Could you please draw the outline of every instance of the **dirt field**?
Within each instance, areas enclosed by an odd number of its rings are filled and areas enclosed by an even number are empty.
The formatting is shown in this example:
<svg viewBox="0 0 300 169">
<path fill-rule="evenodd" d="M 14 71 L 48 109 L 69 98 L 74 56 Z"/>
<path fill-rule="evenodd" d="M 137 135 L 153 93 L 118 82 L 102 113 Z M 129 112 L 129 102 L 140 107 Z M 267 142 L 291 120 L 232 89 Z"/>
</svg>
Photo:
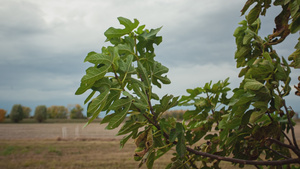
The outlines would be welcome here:
<svg viewBox="0 0 300 169">
<path fill-rule="evenodd" d="M 28 140 L 35 139 L 55 139 L 59 138 L 66 139 L 91 138 L 110 138 L 119 139 L 123 136 L 115 136 L 119 129 L 111 130 L 106 130 L 105 127 L 107 125 L 101 125 L 98 123 L 92 123 L 85 128 L 82 127 L 86 124 L 84 123 L 48 123 L 40 124 L 36 123 L 28 124 L 13 124 L 11 123 L 7 124 L 0 124 L 0 140 L 16 140 L 24 139 Z"/>
<path fill-rule="evenodd" d="M 101 125 L 98 123 L 92 123 L 83 129 L 84 123 L 48 123 L 40 124 L 36 123 L 28 124 L 21 124 L 23 123 L 17 124 L 9 123 L 7 124 L 0 124 L 0 140 L 20 140 L 26 139 L 24 140 L 39 139 L 55 139 L 59 138 L 66 139 L 92 138 L 97 139 L 97 138 L 106 139 L 120 139 L 124 136 L 115 136 L 120 128 L 113 130 L 106 130 L 105 127 L 107 125 Z M 297 137 L 297 140 L 300 140 L 300 122 L 295 127 L 295 133 Z"/>
<path fill-rule="evenodd" d="M 123 136 L 115 136 L 118 130 L 105 130 L 105 125 L 99 125 L 99 123 L 93 123 L 83 129 L 84 123 L 55 123 L 37 124 L 0 124 L 0 169 L 11 169 L 28 168 L 32 169 L 37 168 L 53 168 L 57 169 L 68 168 L 76 169 L 82 168 L 86 169 L 90 168 L 111 169 L 126 168 L 124 169 L 137 168 L 139 163 L 134 161 L 133 156 L 135 147 L 133 140 L 129 140 L 123 149 L 119 149 L 119 140 Z M 165 168 L 171 161 L 172 151 L 156 161 L 155 161 L 154 169 Z M 232 166 L 230 163 L 224 162 L 221 168 L 230 169 L 238 168 L 238 166 Z M 300 140 L 300 123 L 295 128 L 297 140 Z M 252 166 L 247 166 L 246 169 L 254 168 Z M 146 168 L 145 164 L 142 168 Z"/>
</svg>

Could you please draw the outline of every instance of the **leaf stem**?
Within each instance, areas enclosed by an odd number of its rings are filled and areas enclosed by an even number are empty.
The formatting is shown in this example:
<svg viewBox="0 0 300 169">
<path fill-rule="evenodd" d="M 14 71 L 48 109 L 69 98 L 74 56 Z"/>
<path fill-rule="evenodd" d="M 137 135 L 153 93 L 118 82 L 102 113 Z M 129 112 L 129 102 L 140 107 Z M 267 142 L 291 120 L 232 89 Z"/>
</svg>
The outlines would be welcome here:
<svg viewBox="0 0 300 169">
<path fill-rule="evenodd" d="M 262 161 L 246 160 L 238 159 L 227 157 L 225 157 L 217 155 L 207 153 L 195 150 L 189 147 L 187 147 L 187 151 L 188 151 L 197 155 L 198 155 L 211 158 L 214 159 L 225 161 L 229 161 L 230 162 L 242 164 L 257 165 L 271 165 L 275 166 L 278 165 L 282 165 L 296 163 L 300 164 L 300 158 L 293 158 L 285 160 L 275 161 Z"/>
<path fill-rule="evenodd" d="M 283 105 L 285 109 L 287 116 L 289 124 L 291 129 L 293 142 L 295 147 L 299 150 L 299 148 L 296 140 L 294 128 L 291 120 L 290 114 L 286 105 L 285 100 L 283 100 Z"/>
</svg>

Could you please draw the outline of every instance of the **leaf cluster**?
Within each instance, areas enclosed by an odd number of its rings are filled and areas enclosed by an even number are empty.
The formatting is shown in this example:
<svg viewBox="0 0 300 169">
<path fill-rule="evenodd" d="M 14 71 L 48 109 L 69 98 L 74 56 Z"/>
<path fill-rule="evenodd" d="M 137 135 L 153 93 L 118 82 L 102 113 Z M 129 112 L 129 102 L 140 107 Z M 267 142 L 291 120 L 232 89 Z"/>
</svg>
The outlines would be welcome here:
<svg viewBox="0 0 300 169">
<path fill-rule="evenodd" d="M 85 61 L 93 65 L 86 70 L 86 74 L 82 77 L 80 86 L 76 92 L 77 96 L 90 90 L 90 94 L 84 102 L 88 104 L 87 115 L 89 119 L 87 125 L 103 112 L 104 117 L 100 124 L 107 124 L 106 129 L 110 130 L 121 127 L 117 135 L 125 135 L 120 142 L 121 149 L 129 139 L 133 139 L 137 147 L 134 153 L 134 159 L 140 162 L 140 166 L 146 164 L 148 168 L 152 168 L 154 161 L 169 151 L 173 151 L 174 156 L 167 168 L 218 168 L 221 160 L 232 162 L 242 167 L 247 164 L 254 165 L 258 168 L 264 165 L 284 165 L 289 168 L 292 163 L 300 163 L 300 150 L 297 143 L 293 127 L 295 124 L 292 120 L 294 113 L 293 109 L 287 106 L 284 98 L 291 93 L 291 68 L 299 69 L 299 41 L 295 47 L 295 51 L 288 58 L 289 62 L 283 57 L 279 57 L 273 46 L 284 41 L 289 34 L 299 32 L 300 0 L 274 0 L 273 5 L 282 7 L 282 11 L 274 20 L 276 26 L 272 34 L 262 39 L 258 34 L 261 26 L 260 15 L 265 15 L 272 4 L 272 0 L 248 0 L 241 11 L 243 16 L 248 9 L 251 9 L 234 33 L 237 49 L 235 53 L 236 65 L 240 70 L 239 76 L 242 80 L 239 87 L 232 90 L 229 87 L 229 78 L 212 84 L 212 81 L 194 89 L 187 89 L 188 96 L 175 97 L 171 94 L 160 97 L 151 90 L 155 86 L 161 88 L 163 84 L 170 84 L 171 82 L 166 75 L 169 69 L 155 60 L 154 45 L 159 45 L 162 41 L 162 37 L 157 35 L 161 28 L 147 30 L 144 25 L 139 26 L 139 21 L 134 18 L 134 22 L 122 17 L 117 18 L 124 28 L 109 28 L 104 34 L 111 46 L 101 48 L 101 53 L 91 52 L 86 56 Z M 166 117 L 163 113 L 178 105 L 195 107 L 185 112 L 181 121 L 173 117 Z M 291 158 L 291 151 L 295 153 L 298 158 Z M 290 132 L 292 137 L 287 137 Z"/>
</svg>

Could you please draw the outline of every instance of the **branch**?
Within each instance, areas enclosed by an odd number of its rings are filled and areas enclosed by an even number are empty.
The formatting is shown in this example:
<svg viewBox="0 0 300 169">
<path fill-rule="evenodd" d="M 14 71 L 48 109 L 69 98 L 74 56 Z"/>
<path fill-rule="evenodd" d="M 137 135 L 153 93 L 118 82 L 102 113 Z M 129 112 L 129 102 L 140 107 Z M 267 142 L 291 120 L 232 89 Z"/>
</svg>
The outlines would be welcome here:
<svg viewBox="0 0 300 169">
<path fill-rule="evenodd" d="M 275 150 L 268 147 L 266 147 L 267 149 L 275 153 L 280 156 L 281 156 L 286 159 L 290 159 L 290 157 L 288 157 L 282 154 Z"/>
<path fill-rule="evenodd" d="M 281 130 L 281 132 L 288 141 L 290 145 L 293 145 L 289 137 L 285 134 L 283 130 Z M 268 116 L 272 122 L 274 121 L 272 117 L 271 116 L 269 111 L 267 111 Z"/>
<path fill-rule="evenodd" d="M 295 147 L 292 145 L 285 144 L 277 140 L 270 138 L 266 139 L 271 142 L 275 143 L 279 145 L 290 149 L 299 157 L 300 157 L 300 150 Z"/>
<path fill-rule="evenodd" d="M 285 109 L 287 116 L 289 124 L 291 129 L 293 142 L 295 147 L 299 150 L 299 147 L 298 147 L 296 139 L 295 134 L 294 128 L 291 120 L 290 114 L 286 105 L 285 100 L 283 100 L 283 105 Z"/>
<path fill-rule="evenodd" d="M 202 156 L 207 157 L 218 160 L 227 161 L 235 163 L 243 164 L 256 165 L 275 165 L 273 166 L 279 165 L 283 165 L 287 164 L 298 163 L 300 164 L 300 158 L 291 159 L 276 161 L 260 161 L 246 160 L 231 158 L 221 156 L 217 155 L 215 155 L 203 152 L 197 151 L 189 147 L 187 147 L 187 150 L 192 153 Z"/>
</svg>

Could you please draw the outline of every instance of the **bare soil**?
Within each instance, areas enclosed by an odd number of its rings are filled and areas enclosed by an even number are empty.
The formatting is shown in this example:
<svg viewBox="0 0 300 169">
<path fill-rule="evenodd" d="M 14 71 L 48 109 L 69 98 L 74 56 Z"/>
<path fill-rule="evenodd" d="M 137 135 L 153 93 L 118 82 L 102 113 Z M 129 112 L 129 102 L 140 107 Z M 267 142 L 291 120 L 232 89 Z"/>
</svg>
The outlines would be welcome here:
<svg viewBox="0 0 300 169">
<path fill-rule="evenodd" d="M 105 127 L 107 125 L 101 125 L 98 123 L 90 123 L 87 127 L 83 128 L 86 123 L 40 123 L 42 124 L 37 123 L 25 124 L 24 123 L 16 124 L 11 123 L 3 124 L 0 123 L 0 140 L 28 140 L 35 139 L 33 140 L 40 139 L 120 139 L 124 136 L 116 136 L 116 135 L 120 128 L 117 128 L 113 130 L 106 130 Z M 294 127 L 295 131 L 296 139 L 300 141 L 300 123 L 296 123 L 298 124 Z"/>
<path fill-rule="evenodd" d="M 18 124 L 9 123 L 7 124 L 0 124 L 0 140 L 30 140 L 35 139 L 33 140 L 40 139 L 101 139 L 119 139 L 123 136 L 116 136 L 117 132 L 118 132 L 119 128 L 112 130 L 106 130 L 105 127 L 107 125 L 101 125 L 98 123 L 92 123 L 83 129 L 85 123 L 43 123 L 39 124 L 39 123 L 26 124 L 22 123 Z"/>
<path fill-rule="evenodd" d="M 112 169 L 125 168 L 138 168 L 139 162 L 134 161 L 133 157 L 135 146 L 133 140 L 129 140 L 123 149 L 119 149 L 119 141 L 123 136 L 116 136 L 118 129 L 112 130 L 106 130 L 105 125 L 101 125 L 98 123 L 92 123 L 83 129 L 84 123 L 51 123 L 39 124 L 35 123 L 31 124 L 12 124 L 6 123 L 0 125 L 0 169 L 31 168 L 47 168 L 70 168 L 74 169 L 81 168 L 89 169 L 88 168 Z M 172 151 L 156 161 L 153 168 L 165 168 L 171 161 L 172 155 Z M 232 166 L 231 163 L 223 162 L 221 168 L 230 169 L 238 168 L 238 166 Z M 294 127 L 298 142 L 300 139 L 300 125 L 299 123 Z M 253 168 L 253 166 L 247 166 L 246 169 Z M 144 164 L 142 168 L 147 168 Z"/>
</svg>

